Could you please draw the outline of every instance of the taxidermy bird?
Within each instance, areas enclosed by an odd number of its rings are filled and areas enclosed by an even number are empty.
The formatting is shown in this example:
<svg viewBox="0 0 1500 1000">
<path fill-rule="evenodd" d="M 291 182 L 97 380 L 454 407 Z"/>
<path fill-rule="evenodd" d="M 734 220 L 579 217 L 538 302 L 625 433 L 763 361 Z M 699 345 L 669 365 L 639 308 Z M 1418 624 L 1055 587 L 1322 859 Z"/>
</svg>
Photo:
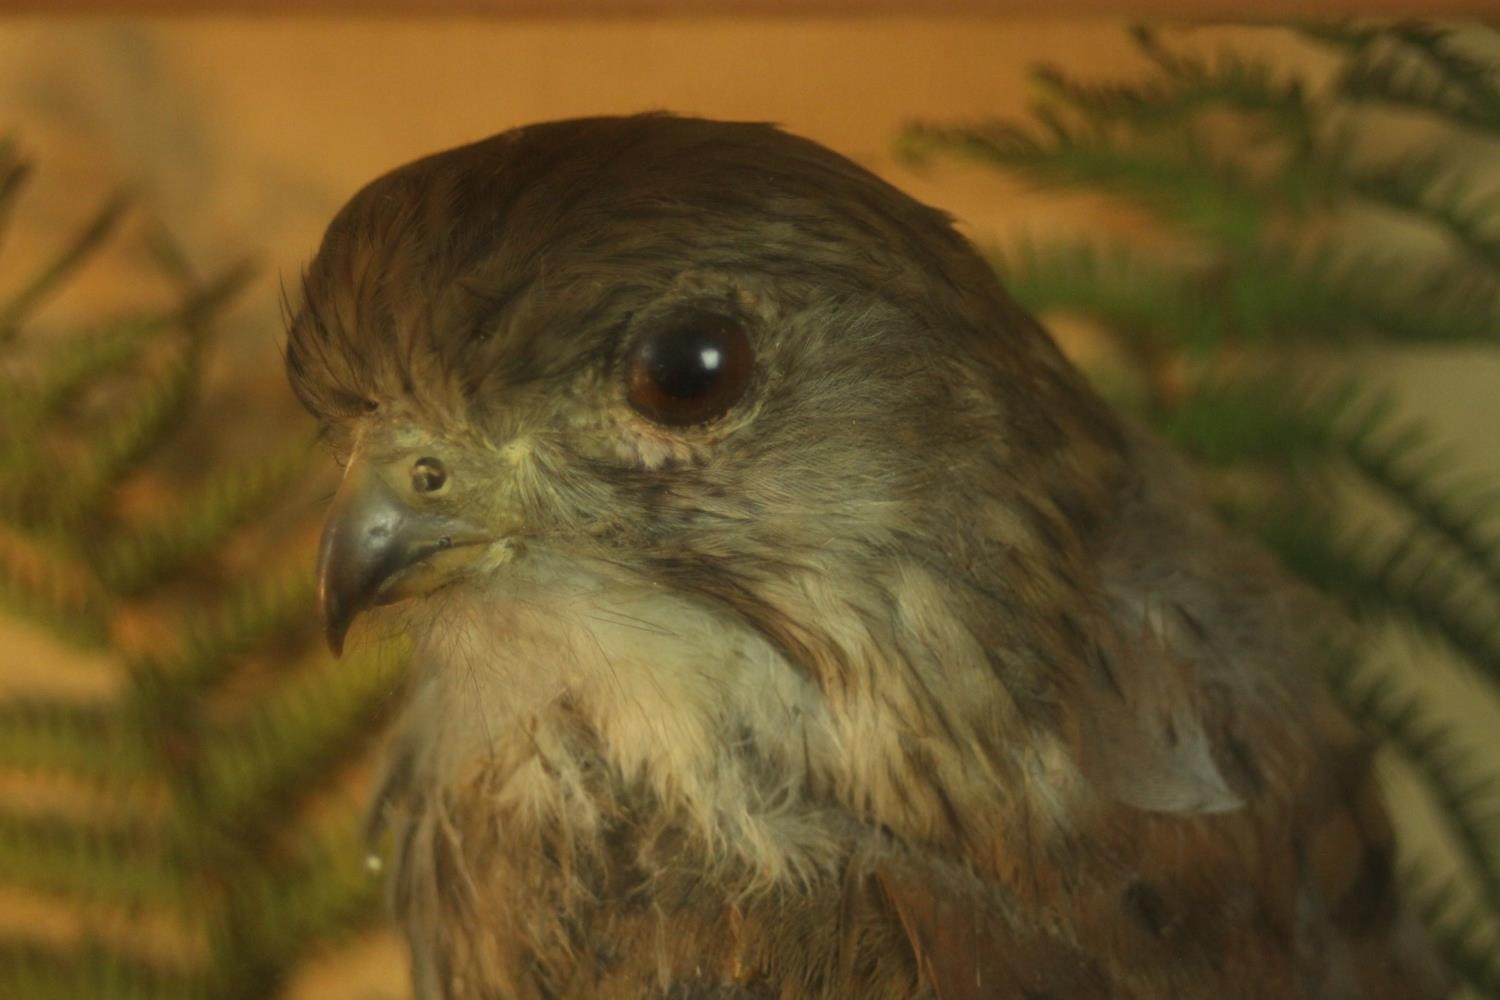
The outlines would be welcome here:
<svg viewBox="0 0 1500 1000">
<path fill-rule="evenodd" d="M 376 809 L 390 846 L 394 906 L 409 938 L 417 994 L 431 1000 L 522 998 L 1364 999 L 1440 997 L 1446 978 L 1393 893 L 1391 836 L 1364 741 L 1319 684 L 1328 612 L 1262 555 L 1228 536 L 1164 447 L 1107 409 L 946 218 L 835 153 L 769 126 L 650 115 L 537 124 L 420 160 L 370 183 L 335 217 L 309 270 L 285 354 L 291 382 L 344 462 L 319 551 L 322 614 L 335 652 L 359 616 L 411 637 L 415 673 Z"/>
</svg>

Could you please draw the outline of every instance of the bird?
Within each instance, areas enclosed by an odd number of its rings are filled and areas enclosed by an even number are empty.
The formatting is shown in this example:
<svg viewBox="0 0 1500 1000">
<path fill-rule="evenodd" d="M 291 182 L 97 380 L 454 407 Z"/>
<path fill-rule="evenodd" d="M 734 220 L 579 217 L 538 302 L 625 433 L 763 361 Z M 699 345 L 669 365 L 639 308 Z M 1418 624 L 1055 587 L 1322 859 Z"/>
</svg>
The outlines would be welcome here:
<svg viewBox="0 0 1500 1000">
<path fill-rule="evenodd" d="M 402 637 L 412 665 L 371 812 L 417 996 L 429 1000 L 524 998 L 1059 1000 L 1190 998 L 1417 1000 L 1445 995 L 1449 975 L 1395 887 L 1393 836 L 1367 740 L 1322 682 L 1340 615 L 1216 518 L 1191 470 L 1150 433 L 1106 405 L 944 212 L 924 205 L 840 154 L 774 126 L 653 113 L 535 123 L 411 162 L 365 185 L 336 215 L 305 272 L 284 348 L 288 380 L 343 467 L 318 546 L 318 603 L 335 654 L 353 627 Z"/>
</svg>

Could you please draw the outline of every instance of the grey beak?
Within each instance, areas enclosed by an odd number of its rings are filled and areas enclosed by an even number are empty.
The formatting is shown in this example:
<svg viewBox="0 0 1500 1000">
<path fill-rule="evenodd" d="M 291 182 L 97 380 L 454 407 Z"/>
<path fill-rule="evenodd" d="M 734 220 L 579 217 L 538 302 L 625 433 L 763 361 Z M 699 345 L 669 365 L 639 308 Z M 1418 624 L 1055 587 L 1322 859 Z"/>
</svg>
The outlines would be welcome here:
<svg viewBox="0 0 1500 1000">
<path fill-rule="evenodd" d="M 431 512 L 419 511 L 408 505 L 382 477 L 357 460 L 349 467 L 329 510 L 320 540 L 317 571 L 319 608 L 324 624 L 327 643 L 336 656 L 341 654 L 347 632 L 359 614 L 373 606 L 392 602 L 433 587 L 432 574 L 427 574 L 427 585 L 416 590 L 407 584 L 414 571 L 437 554 L 461 546 L 474 546 L 483 539 L 467 526 Z"/>
</svg>

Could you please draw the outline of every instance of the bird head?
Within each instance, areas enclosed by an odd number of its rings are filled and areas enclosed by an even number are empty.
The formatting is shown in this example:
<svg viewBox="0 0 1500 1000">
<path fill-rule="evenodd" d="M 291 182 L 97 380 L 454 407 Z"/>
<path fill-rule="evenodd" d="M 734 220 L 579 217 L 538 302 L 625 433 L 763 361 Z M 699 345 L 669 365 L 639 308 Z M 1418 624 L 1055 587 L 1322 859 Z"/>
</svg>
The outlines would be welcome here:
<svg viewBox="0 0 1500 1000">
<path fill-rule="evenodd" d="M 992 564 L 994 548 L 1049 537 L 1060 561 L 1099 503 L 1117 430 L 1040 329 L 1007 299 L 984 262 L 941 213 L 918 203 L 840 155 L 768 126 L 651 115 L 569 121 L 527 127 L 417 161 L 368 184 L 336 217 L 305 277 L 303 302 L 290 327 L 286 358 L 291 383 L 345 464 L 320 547 L 320 596 L 329 641 L 336 651 L 361 611 L 501 574 L 536 554 L 588 562 L 725 605 L 770 632 L 765 583 L 794 571 L 861 579 L 898 551 L 961 575 Z M 786 626 L 772 639 L 795 644 Z"/>
</svg>

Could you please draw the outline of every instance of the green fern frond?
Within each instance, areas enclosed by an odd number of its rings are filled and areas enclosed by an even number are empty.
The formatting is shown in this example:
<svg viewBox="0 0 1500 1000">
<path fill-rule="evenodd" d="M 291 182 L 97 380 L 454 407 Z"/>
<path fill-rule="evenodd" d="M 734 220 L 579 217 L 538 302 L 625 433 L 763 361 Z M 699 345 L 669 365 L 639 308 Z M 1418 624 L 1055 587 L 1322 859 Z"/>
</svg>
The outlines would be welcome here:
<svg viewBox="0 0 1500 1000">
<path fill-rule="evenodd" d="M 1212 307 L 1211 279 L 1205 274 L 1182 268 L 1123 247 L 1081 242 L 1055 241 L 1044 245 L 1025 239 L 1012 251 L 991 250 L 991 263 L 1004 275 L 1008 288 L 1025 307 L 1038 315 L 1063 310 L 1107 321 L 1132 336 L 1165 338 L 1175 342 L 1204 346 L 1219 342 L 1223 335 L 1222 315 Z"/>
<path fill-rule="evenodd" d="M 35 378 L 10 378 L 1 383 L 0 416 L 5 421 L 0 436 L 0 498 L 0 508 L 12 513 L 19 508 L 16 498 L 23 496 L 39 476 L 46 476 L 53 459 L 40 445 L 48 421 L 57 419 L 58 411 L 93 382 L 113 374 L 136 358 L 144 344 L 153 336 L 175 325 L 175 314 L 124 318 L 99 329 L 72 336 L 51 350 Z"/>
<path fill-rule="evenodd" d="M 1381 541 L 1383 533 L 1367 528 L 1338 528 L 1327 510 L 1281 510 L 1247 516 L 1242 524 L 1250 528 L 1299 575 L 1356 608 L 1392 614 L 1417 626 L 1445 644 L 1473 670 L 1493 684 L 1500 685 L 1500 617 L 1495 617 L 1492 597 L 1475 590 L 1472 572 L 1444 551 L 1409 533 L 1395 542 Z"/>
<path fill-rule="evenodd" d="M 1269 247 L 1239 261 L 1231 302 L 1239 328 L 1338 344 L 1370 340 L 1412 343 L 1495 342 L 1500 336 L 1500 283 L 1452 263 L 1418 265 L 1396 256 L 1353 249 L 1337 243 L 1323 242 L 1304 249 Z"/>
<path fill-rule="evenodd" d="M 1426 702 L 1394 675 L 1380 673 L 1351 661 L 1330 673 L 1334 688 L 1348 709 L 1418 772 L 1462 852 L 1466 869 L 1475 879 L 1490 911 L 1500 914 L 1500 777 L 1500 773 L 1487 763 L 1486 755 L 1464 745 L 1451 726 L 1440 719 Z"/>
<path fill-rule="evenodd" d="M 110 197 L 72 240 L 68 242 L 54 260 L 39 270 L 32 280 L 0 305 L 0 346 L 15 338 L 27 317 L 106 241 L 123 216 L 129 204 L 129 197 L 123 191 Z"/>
<path fill-rule="evenodd" d="M 182 647 L 176 654 L 137 658 L 130 666 L 133 710 L 144 723 L 179 710 L 185 701 L 202 693 L 224 680 L 235 664 L 235 657 L 311 627 L 306 610 L 313 605 L 314 591 L 310 570 L 299 562 L 290 568 L 279 566 L 246 582 L 208 608 L 184 613 Z"/>
<path fill-rule="evenodd" d="M 304 949 L 308 941 L 327 941 L 368 926 L 375 912 L 369 904 L 377 900 L 386 886 L 377 866 L 372 866 L 361 823 L 341 821 L 330 828 L 310 831 L 293 849 L 284 871 L 290 876 L 267 883 L 267 889 L 282 899 L 265 914 L 268 918 L 277 913 L 296 913 L 299 926 L 290 928 L 283 951 Z"/>
<path fill-rule="evenodd" d="M 12 531 L 0 523 L 0 605 L 19 615 L 54 627 L 54 631 L 69 642 L 84 646 L 100 646 L 108 638 L 108 610 L 103 594 L 90 573 L 66 554 Z"/>
<path fill-rule="evenodd" d="M 1494 507 L 1500 484 L 1467 479 L 1454 483 L 1443 473 L 1457 463 L 1447 450 L 1432 447 L 1424 424 L 1399 418 L 1395 398 L 1346 379 L 1330 388 L 1298 387 L 1293 376 L 1279 372 L 1268 378 L 1243 378 L 1223 383 L 1206 382 L 1161 424 L 1173 440 L 1200 459 L 1216 465 L 1236 461 L 1292 460 L 1310 451 L 1324 459 L 1340 455 L 1365 483 L 1375 487 L 1408 518 L 1407 538 L 1414 541 L 1422 533 L 1447 543 L 1454 558 L 1478 575 L 1500 600 L 1500 517 Z M 1215 430 L 1222 425 L 1239 433 L 1229 436 L 1233 446 L 1219 451 L 1200 445 L 1193 435 Z"/>
<path fill-rule="evenodd" d="M 149 774 L 149 757 L 134 733 L 125 726 L 119 707 L 112 704 L 72 704 L 56 699 L 34 699 L 11 698 L 0 702 L 0 766 L 17 771 L 50 771 L 121 788 Z"/>
<path fill-rule="evenodd" d="M 1195 353 L 1226 343 L 1286 342 L 1342 344 L 1375 340 L 1407 342 L 1485 342 L 1500 339 L 1500 283 L 1482 280 L 1451 264 L 1413 268 L 1411 262 L 1328 244 L 1303 249 L 1273 248 L 1229 255 L 1222 262 L 1192 266 L 1167 263 L 1131 249 L 1057 240 L 1042 247 L 1024 240 L 1014 252 L 992 252 L 991 258 L 1010 283 L 1018 300 L 1035 310 L 1082 312 L 1136 335 L 1145 331 L 1165 338 L 1182 350 Z"/>
<path fill-rule="evenodd" d="M 243 264 L 228 269 L 210 284 L 191 292 L 178 313 L 182 329 L 191 335 L 161 369 L 148 377 L 122 412 L 113 413 L 105 430 L 94 438 L 54 496 L 48 508 L 53 526 L 73 524 L 97 508 L 103 497 L 181 425 L 197 384 L 202 338 L 213 317 L 245 285 L 253 271 Z"/>
<path fill-rule="evenodd" d="M 220 995 L 229 1000 L 257 998 L 276 979 L 276 970 L 292 967 L 314 949 L 327 946 L 372 925 L 384 879 L 365 863 L 366 851 L 354 824 L 341 824 L 331 830 L 315 831 L 304 837 L 284 863 L 268 871 L 236 893 L 233 903 L 234 911 L 215 955 L 225 969 L 234 970 Z"/>
<path fill-rule="evenodd" d="M 324 657 L 279 686 L 236 727 L 204 743 L 201 752 L 200 785 L 190 822 L 206 830 L 233 830 L 239 838 L 276 822 L 294 798 L 303 797 L 337 775 L 337 765 L 364 748 L 396 701 L 402 662 L 387 648 L 375 648 L 351 660 L 337 661 Z"/>
<path fill-rule="evenodd" d="M 208 1000 L 201 977 L 189 971 L 171 968 L 165 964 L 125 955 L 96 944 L 74 949 L 0 940 L 0 995 L 12 1000 L 58 1000 L 64 998 L 99 1000 Z"/>
<path fill-rule="evenodd" d="M 26 423 L 33 427 L 57 413 L 59 409 L 92 383 L 102 378 L 114 375 L 137 357 L 143 345 L 156 335 L 171 328 L 178 321 L 174 313 L 124 318 L 105 327 L 70 337 L 51 351 L 34 386 L 21 386 L 24 409 L 11 411 L 27 418 Z"/>
<path fill-rule="evenodd" d="M 1422 425 L 1392 426 L 1393 420 L 1378 418 L 1364 421 L 1351 432 L 1341 435 L 1340 444 L 1344 456 L 1366 481 L 1377 486 L 1428 531 L 1446 541 L 1461 562 L 1476 573 L 1500 600 L 1500 531 L 1495 523 L 1493 500 L 1499 494 L 1495 484 L 1465 484 L 1458 486 L 1438 486 L 1441 470 L 1452 465 L 1451 457 L 1426 445 Z"/>
<path fill-rule="evenodd" d="M 5 402 L 7 416 L 24 419 L 31 427 L 56 414 L 60 407 L 89 386 L 109 377 L 117 377 L 121 369 L 137 357 L 143 346 L 162 335 L 186 328 L 201 329 L 240 293 L 254 273 L 247 263 L 228 268 L 206 284 L 187 293 L 180 305 L 163 312 L 117 318 L 100 327 L 68 337 L 50 350 L 33 384 L 20 383 L 13 387 L 20 395 L 20 402 Z"/>
<path fill-rule="evenodd" d="M 1205 471 L 1205 483 L 1238 528 L 1258 536 L 1293 571 L 1352 610 L 1360 622 L 1392 622 L 1416 630 L 1454 654 L 1460 674 L 1484 677 L 1489 698 L 1500 686 L 1500 492 L 1452 475 L 1456 462 L 1396 417 L 1388 402 L 1339 377 L 1331 347 L 1500 343 L 1500 196 L 1479 143 L 1500 132 L 1500 75 L 1492 59 L 1500 34 L 1476 26 L 1476 47 L 1448 29 L 1413 23 L 1338 24 L 1325 21 L 1292 27 L 1342 61 L 1330 86 L 1309 87 L 1231 49 L 1213 60 L 1168 45 L 1152 29 L 1136 29 L 1134 40 L 1155 66 L 1151 75 L 1124 83 L 1088 83 L 1044 66 L 1037 75 L 1049 101 L 1026 122 L 911 128 L 905 149 L 964 157 L 1041 184 L 1123 198 L 1148 210 L 1184 258 L 1059 242 L 993 256 L 1021 301 L 1036 312 L 1086 314 L 1149 389 L 1127 400 Z M 1335 679 L 1347 708 L 1396 747 L 1453 831 L 1474 892 L 1440 891 L 1426 896 L 1437 939 L 1474 985 L 1500 997 L 1500 776 L 1445 720 L 1452 714 L 1422 686 L 1365 672 Z M 1394 128 L 1375 149 L 1370 130 L 1393 110 L 1421 112 L 1430 127 L 1412 142 Z M 1347 483 L 1382 500 L 1378 517 L 1350 519 Z M 1434 239 L 1400 239 L 1417 230 Z"/>
<path fill-rule="evenodd" d="M 258 273 L 256 267 L 250 261 L 242 261 L 223 269 L 215 277 L 203 282 L 194 282 L 184 289 L 182 301 L 175 314 L 182 327 L 201 340 L 212 332 L 212 323 L 219 318 L 224 309 L 237 298 Z M 178 275 L 178 281 L 188 280 L 186 276 Z"/>
<path fill-rule="evenodd" d="M 3 240 L 11 211 L 30 173 L 29 165 L 20 157 L 13 139 L 6 137 L 0 137 L 0 240 Z"/>
<path fill-rule="evenodd" d="M 159 832 L 144 824 L 94 817 L 83 821 L 77 816 L 25 816 L 0 813 L 0 882 L 82 900 L 98 900 L 133 905 L 152 903 L 159 905 L 175 902 L 182 888 L 179 869 L 163 852 Z"/>
<path fill-rule="evenodd" d="M 69 464 L 60 484 L 44 509 L 49 528 L 56 533 L 77 525 L 80 520 L 95 514 L 108 495 L 181 425 L 196 387 L 198 376 L 196 352 L 188 349 L 169 361 L 162 371 L 150 376 L 122 412 L 113 415 L 108 423 L 85 446 L 85 453 L 74 463 Z"/>
<path fill-rule="evenodd" d="M 243 287 L 251 272 L 245 264 L 231 268 L 191 295 L 164 321 L 153 319 L 115 329 L 95 351 L 85 350 L 50 367 L 31 394 L 34 421 L 54 416 L 56 404 L 91 380 L 116 372 L 100 366 L 117 356 L 133 354 L 144 339 L 174 331 L 186 335 L 153 370 L 138 380 L 133 395 L 81 444 L 82 455 L 63 454 L 35 446 L 34 434 L 21 437 L 25 450 L 12 460 L 11 467 L 0 479 L 0 512 L 18 513 L 41 522 L 57 534 L 94 514 L 109 494 L 181 425 L 197 383 L 201 333 L 217 313 Z"/>
<path fill-rule="evenodd" d="M 1494 684 L 1500 684 L 1500 619 L 1495 613 L 1493 595 L 1477 594 L 1465 567 L 1434 546 L 1397 544 L 1377 566 L 1358 568 L 1352 555 L 1342 589 L 1350 596 L 1384 608 L 1416 623 L 1441 638 L 1477 672 Z"/>
<path fill-rule="evenodd" d="M 1173 408 L 1153 414 L 1152 426 L 1178 448 L 1206 466 L 1221 467 L 1247 463 L 1294 467 L 1311 458 L 1325 457 L 1331 446 L 1330 434 L 1313 405 L 1303 401 L 1307 395 L 1296 392 L 1296 380 L 1289 372 L 1278 370 L 1263 377 L 1202 381 Z"/>
<path fill-rule="evenodd" d="M 310 452 L 306 443 L 294 443 L 248 466 L 233 467 L 201 483 L 180 509 L 140 527 L 132 527 L 105 542 L 97 567 L 105 585 L 118 594 L 134 594 L 182 568 L 184 564 L 221 546 L 233 531 L 277 500 L 305 465 Z"/>
<path fill-rule="evenodd" d="M 217 578 L 238 561 L 218 557 L 258 524 L 293 515 L 277 504 L 305 465 L 309 449 L 298 440 L 248 463 L 224 466 L 175 489 L 171 515 L 126 513 L 179 475 L 160 476 L 148 466 L 185 428 L 201 375 L 200 358 L 226 305 L 252 273 L 242 264 L 201 282 L 182 249 L 159 231 L 149 250 L 183 298 L 177 306 L 54 338 L 0 373 L 0 593 L 26 617 L 71 640 L 89 635 L 125 675 L 120 700 L 80 705 L 61 696 L 0 699 L 0 765 L 78 806 L 44 814 L 0 808 L 0 885 L 25 892 L 109 936 L 85 938 L 77 947 L 22 945 L 0 934 L 0 996 L 229 1000 L 268 996 L 312 949 L 378 916 L 375 885 L 351 836 L 329 842 L 316 828 L 330 809 L 318 795 L 340 786 L 388 706 L 401 669 L 398 659 L 302 662 L 314 637 L 312 576 L 304 546 L 247 580 L 226 583 Z M 14 299 L 5 315 L 16 328 L 99 248 L 118 215 L 113 205 Z M 25 175 L 0 142 L 0 214 Z M 304 537 L 284 524 L 267 534 L 280 541 Z M 336 825 L 353 826 L 346 809 L 333 808 Z M 153 921 L 137 940 L 133 917 Z"/>
<path fill-rule="evenodd" d="M 1341 74 L 1335 87 L 1342 96 L 1355 101 L 1374 101 L 1420 111 L 1427 115 L 1443 117 L 1459 126 L 1490 132 L 1500 126 L 1500 104 L 1492 90 L 1482 84 L 1481 68 L 1441 40 L 1446 35 L 1421 26 L 1392 27 L 1380 40 L 1362 47 Z"/>
<path fill-rule="evenodd" d="M 1374 164 L 1368 163 L 1346 169 L 1343 178 L 1353 192 L 1370 201 L 1426 223 L 1443 232 L 1476 263 L 1500 273 L 1500 192 L 1486 190 L 1471 167 L 1462 166 L 1464 159 L 1456 150 L 1437 150 Z"/>
<path fill-rule="evenodd" d="M 1389 35 L 1413 51 L 1421 54 L 1440 74 L 1445 81 L 1462 91 L 1473 106 L 1481 111 L 1490 125 L 1500 125 L 1500 89 L 1496 88 L 1494 67 L 1464 54 L 1453 43 L 1454 33 L 1452 29 L 1418 21 L 1403 21 L 1389 28 Z"/>
<path fill-rule="evenodd" d="M 1487 996 L 1500 994 L 1500 956 L 1490 915 L 1468 901 L 1460 885 L 1453 878 L 1443 878 L 1427 873 L 1432 866 L 1416 862 L 1403 877 L 1406 895 L 1453 971 L 1472 987 Z"/>
<path fill-rule="evenodd" d="M 1301 191 L 1258 183 L 1232 162 L 1211 156 L 1205 148 L 1185 140 L 1158 149 L 1116 142 L 1103 135 L 1078 130 L 1048 118 L 1043 135 L 1008 124 L 991 122 L 956 128 L 922 124 L 911 126 L 903 136 L 904 155 L 919 160 L 940 152 L 957 155 L 984 164 L 1005 168 L 1046 187 L 1090 187 L 1127 199 L 1172 224 L 1236 244 L 1248 244 L 1258 233 L 1272 205 L 1292 206 L 1304 200 Z"/>
<path fill-rule="evenodd" d="M 1381 38 L 1383 27 L 1363 26 L 1354 21 L 1320 19 L 1311 21 L 1291 21 L 1284 25 L 1286 29 L 1307 40 L 1339 49 L 1348 54 L 1356 54 Z"/>
<path fill-rule="evenodd" d="M 1125 123 L 1135 128 L 1152 129 L 1184 126 L 1205 110 L 1223 108 L 1270 117 L 1279 128 L 1307 131 L 1309 111 L 1304 89 L 1297 79 L 1279 80 L 1269 62 L 1244 59 L 1228 51 L 1212 64 L 1175 54 L 1167 57 L 1152 31 L 1140 27 L 1132 34 L 1139 47 L 1167 71 L 1159 78 L 1129 83 L 1085 83 L 1070 76 L 1056 66 L 1042 65 L 1033 70 L 1033 77 L 1047 93 L 1098 126 Z"/>
</svg>

